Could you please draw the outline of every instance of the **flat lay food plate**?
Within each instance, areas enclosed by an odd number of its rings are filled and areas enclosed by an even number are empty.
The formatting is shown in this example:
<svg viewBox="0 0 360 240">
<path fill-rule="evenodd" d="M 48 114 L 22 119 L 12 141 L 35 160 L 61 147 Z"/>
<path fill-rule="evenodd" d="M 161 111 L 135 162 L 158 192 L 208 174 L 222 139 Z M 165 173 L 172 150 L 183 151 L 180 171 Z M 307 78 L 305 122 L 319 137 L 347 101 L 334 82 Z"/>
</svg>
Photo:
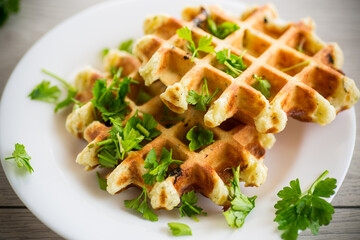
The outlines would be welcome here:
<svg viewBox="0 0 360 240">
<path fill-rule="evenodd" d="M 38 41 L 23 58 L 13 72 L 4 91 L 0 107 L 0 149 L 1 161 L 7 177 L 14 190 L 27 207 L 42 221 L 53 230 L 65 238 L 78 239 L 92 239 L 122 237 L 157 239 L 173 238 L 167 226 L 167 222 L 180 222 L 191 226 L 193 238 L 200 239 L 233 239 L 243 237 L 273 239 L 279 239 L 280 235 L 274 222 L 275 214 L 274 204 L 278 199 L 276 195 L 279 190 L 288 185 L 290 180 L 299 178 L 302 188 L 308 188 L 315 179 L 326 169 L 330 172 L 328 176 L 338 179 L 338 190 L 349 168 L 355 141 L 355 113 L 353 109 L 340 113 L 332 123 L 324 127 L 311 123 L 303 123 L 290 119 L 284 131 L 275 135 L 277 141 L 273 148 L 267 151 L 264 163 L 269 169 L 267 180 L 260 188 L 241 188 L 247 196 L 257 195 L 256 206 L 246 219 L 245 223 L 241 229 L 235 230 L 228 227 L 220 207 L 200 195 L 199 204 L 209 215 L 199 217 L 199 223 L 189 218 L 180 218 L 180 213 L 176 209 L 170 212 L 162 210 L 156 212 L 159 216 L 159 222 L 150 222 L 124 207 L 124 200 L 135 198 L 140 191 L 132 189 L 113 196 L 99 189 L 95 171 L 85 172 L 82 167 L 75 163 L 76 155 L 87 145 L 84 140 L 76 139 L 65 130 L 65 119 L 70 109 L 54 114 L 54 105 L 30 100 L 27 96 L 35 86 L 44 79 L 53 81 L 40 71 L 44 68 L 72 82 L 77 70 L 87 65 L 101 69 L 101 50 L 106 47 L 116 47 L 121 41 L 131 38 L 135 39 L 143 35 L 142 27 L 145 17 L 151 14 L 166 13 L 179 18 L 181 11 L 185 6 L 216 3 L 216 1 L 152 1 L 140 0 L 135 1 L 106 2 L 91 8 L 69 19 L 55 28 Z M 24 169 L 18 169 L 15 163 L 2 160 L 11 154 L 17 142 L 25 145 L 27 151 L 32 158 L 30 162 L 35 171 L 29 175 Z M 221 3 L 222 8 L 238 16 L 246 7 L 238 2 L 226 1 Z"/>
</svg>

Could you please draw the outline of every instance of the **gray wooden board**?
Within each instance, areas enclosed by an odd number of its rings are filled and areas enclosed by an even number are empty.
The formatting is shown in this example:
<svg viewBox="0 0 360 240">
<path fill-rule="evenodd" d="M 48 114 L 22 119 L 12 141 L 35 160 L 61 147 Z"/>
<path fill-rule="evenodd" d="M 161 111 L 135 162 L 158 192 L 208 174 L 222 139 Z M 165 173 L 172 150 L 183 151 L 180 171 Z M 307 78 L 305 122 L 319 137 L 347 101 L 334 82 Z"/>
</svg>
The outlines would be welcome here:
<svg viewBox="0 0 360 240">
<path fill-rule="evenodd" d="M 0 96 L 11 73 L 17 63 L 29 48 L 45 33 L 63 20 L 86 8 L 102 1 L 98 0 L 64 0 L 60 1 L 54 0 L 22 0 L 20 13 L 11 17 L 4 27 L 0 29 Z M 356 81 L 358 87 L 360 84 L 359 58 L 360 54 L 360 1 L 356 0 L 305 0 L 301 1 L 275 0 L 273 2 L 279 11 L 280 15 L 283 19 L 295 21 L 310 15 L 316 22 L 318 35 L 327 42 L 338 42 L 343 50 L 345 57 L 344 72 Z M 360 191 L 359 187 L 360 177 L 360 127 L 357 126 L 356 144 L 352 161 L 348 173 L 342 186 L 333 201 L 336 210 L 333 220 L 330 225 L 322 228 L 319 235 L 314 238 L 308 230 L 302 233 L 299 239 L 360 239 Z M 60 237 L 45 226 L 31 213 L 27 210 L 12 189 L 7 180 L 1 167 L 0 169 L 0 239 L 14 239 L 33 238 L 56 239 Z M 360 103 L 355 106 L 356 112 L 356 122 L 360 123 Z M 252 4 L 257 3 L 261 5 L 270 1 L 265 0 L 252 1 L 248 0 L 243 2 Z"/>
</svg>

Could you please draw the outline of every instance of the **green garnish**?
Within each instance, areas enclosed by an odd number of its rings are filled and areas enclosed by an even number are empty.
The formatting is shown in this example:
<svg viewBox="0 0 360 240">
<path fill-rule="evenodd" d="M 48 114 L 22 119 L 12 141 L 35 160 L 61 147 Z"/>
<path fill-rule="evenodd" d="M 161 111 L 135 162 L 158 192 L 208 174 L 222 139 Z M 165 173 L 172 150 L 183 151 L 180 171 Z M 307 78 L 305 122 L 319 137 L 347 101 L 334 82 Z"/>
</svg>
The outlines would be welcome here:
<svg viewBox="0 0 360 240">
<path fill-rule="evenodd" d="M 104 48 L 101 53 L 103 59 L 107 54 L 108 54 L 110 50 L 108 49 L 110 48 Z"/>
<path fill-rule="evenodd" d="M 263 79 L 260 75 L 260 77 L 255 74 L 254 73 L 253 78 L 257 80 L 252 84 L 252 87 L 261 92 L 266 98 L 267 99 L 269 99 L 271 95 L 270 94 L 271 85 L 269 81 L 265 79 Z"/>
<path fill-rule="evenodd" d="M 128 40 L 121 42 L 119 46 L 119 50 L 125 51 L 131 54 L 132 54 L 132 47 L 134 40 L 132 39 L 128 39 Z"/>
<path fill-rule="evenodd" d="M 303 47 L 305 42 L 306 42 L 306 38 L 304 36 L 299 43 L 299 44 L 296 48 L 299 52 L 304 53 L 304 51 Z"/>
<path fill-rule="evenodd" d="M 191 141 L 190 142 L 189 145 L 189 149 L 192 151 L 194 151 L 202 147 L 210 144 L 216 141 L 213 140 L 213 132 L 204 128 L 199 125 L 196 126 L 192 127 L 188 132 L 186 136 L 187 140 Z"/>
<path fill-rule="evenodd" d="M 218 87 L 211 97 L 209 94 L 207 83 L 207 79 L 205 77 L 204 79 L 204 83 L 201 94 L 199 94 L 193 90 L 190 90 L 189 92 L 186 100 L 188 104 L 195 105 L 194 109 L 197 110 L 202 111 L 206 111 L 207 104 L 208 105 L 211 101 L 212 99 L 220 90 Z"/>
<path fill-rule="evenodd" d="M 31 174 L 34 170 L 30 164 L 29 162 L 31 158 L 27 153 L 24 145 L 17 143 L 15 145 L 15 149 L 12 154 L 12 157 L 8 157 L 4 159 L 7 160 L 14 159 L 17 164 L 18 167 L 20 168 L 24 166 L 27 170 Z"/>
<path fill-rule="evenodd" d="M 229 35 L 240 28 L 237 24 L 229 22 L 225 22 L 219 25 L 215 25 L 217 24 L 209 17 L 207 19 L 208 27 L 208 31 L 209 29 L 210 33 L 219 38 L 222 39 L 226 38 Z"/>
<path fill-rule="evenodd" d="M 192 235 L 192 234 L 191 230 L 189 226 L 185 224 L 173 222 L 169 222 L 168 225 L 171 231 L 173 236 L 179 236 Z"/>
<path fill-rule="evenodd" d="M 40 84 L 36 86 L 28 96 L 29 97 L 33 100 L 37 100 L 46 102 L 51 103 L 55 103 L 58 99 L 61 93 L 58 87 L 56 86 L 54 86 L 50 87 L 50 82 L 48 81 L 43 80 Z"/>
<path fill-rule="evenodd" d="M 41 71 L 46 74 L 56 79 L 62 83 L 64 85 L 68 92 L 67 93 L 67 97 L 62 101 L 58 103 L 57 104 L 54 111 L 55 111 L 55 113 L 59 110 L 73 103 L 78 104 L 80 104 L 79 101 L 78 101 L 74 98 L 77 93 L 77 90 L 63 79 L 52 73 L 44 69 L 41 70 Z"/>
<path fill-rule="evenodd" d="M 107 180 L 106 178 L 102 178 L 99 173 L 100 172 L 96 172 L 98 183 L 101 190 L 105 190 L 106 192 L 107 184 Z"/>
<path fill-rule="evenodd" d="M 247 67 L 243 62 L 242 58 L 245 53 L 245 51 L 239 56 L 232 54 L 231 53 L 229 49 L 225 49 L 216 53 L 217 59 L 219 62 L 219 63 L 223 64 L 227 67 L 226 72 L 228 74 L 235 78 L 236 77 L 238 77 Z"/>
<path fill-rule="evenodd" d="M 144 90 L 140 89 L 138 95 L 137 94 L 136 104 L 141 105 L 145 103 L 151 99 L 152 99 L 152 96 L 145 92 Z"/>
<path fill-rule="evenodd" d="M 0 27 L 4 25 L 8 18 L 11 14 L 14 14 L 19 12 L 20 4 L 20 0 L 1 0 L 0 3 Z"/>
<path fill-rule="evenodd" d="M 191 61 L 193 61 L 194 57 L 196 57 L 198 56 L 198 52 L 201 51 L 207 53 L 214 52 L 214 48 L 215 47 L 211 46 L 212 40 L 212 36 L 204 36 L 199 39 L 198 45 L 197 49 L 193 40 L 192 39 L 192 34 L 190 29 L 186 26 L 177 30 L 177 33 L 179 37 L 188 41 L 187 48 L 193 53 L 192 56 Z"/>
<path fill-rule="evenodd" d="M 208 213 L 201 211 L 203 210 L 202 208 L 195 205 L 197 203 L 198 199 L 194 191 L 192 191 L 182 195 L 181 200 L 182 200 L 182 204 L 179 208 L 180 214 L 181 212 L 181 217 L 188 216 L 188 217 L 192 217 L 194 220 L 199 221 L 196 215 L 201 215 L 199 214 L 206 216 L 207 214 Z"/>
<path fill-rule="evenodd" d="M 144 180 L 145 184 L 152 186 L 154 184 L 155 180 L 158 182 L 162 182 L 165 178 L 167 171 L 171 163 L 180 164 L 182 163 L 182 161 L 172 159 L 172 150 L 171 148 L 170 152 L 165 148 L 162 149 L 162 151 L 159 162 L 158 163 L 157 159 L 154 147 L 148 154 L 145 160 L 145 164 L 144 168 L 149 170 L 142 177 Z"/>
<path fill-rule="evenodd" d="M 251 211 L 255 206 L 255 200 L 258 196 L 248 197 L 241 193 L 240 186 L 239 178 L 240 166 L 238 166 L 236 170 L 233 167 L 232 169 L 234 177 L 231 181 L 231 185 L 229 188 L 229 198 L 231 205 L 227 211 L 223 213 L 229 226 L 232 227 L 241 228 L 243 225 L 246 217 Z"/>
<path fill-rule="evenodd" d="M 139 150 L 143 147 L 139 144 L 145 139 L 150 141 L 161 133 L 160 131 L 156 129 L 157 123 L 155 119 L 149 114 L 143 113 L 143 119 L 141 120 L 137 112 L 126 123 L 125 127 L 123 128 L 120 119 L 109 118 L 113 126 L 111 130 L 109 131 L 110 135 L 107 139 L 96 144 L 101 147 L 97 150 L 99 161 L 102 167 L 111 168 L 115 168 L 118 164 L 118 159 L 124 159 L 126 153 L 133 150 Z"/>
<path fill-rule="evenodd" d="M 297 239 L 299 230 L 304 230 L 309 228 L 314 235 L 317 235 L 319 230 L 320 226 L 329 224 L 332 219 L 332 215 L 334 212 L 333 206 L 322 198 L 327 198 L 333 195 L 336 187 L 336 179 L 330 178 L 323 179 L 328 173 L 327 169 L 311 186 L 309 190 L 302 192 L 300 186 L 299 179 L 293 180 L 290 183 L 290 187 L 285 187 L 276 194 L 282 199 L 275 204 L 276 214 L 275 222 L 279 224 L 278 230 L 284 230 L 281 237 L 286 240 L 293 240 Z"/>
<path fill-rule="evenodd" d="M 131 200 L 126 200 L 124 201 L 126 209 L 127 208 L 133 209 L 136 211 L 142 214 L 143 217 L 151 221 L 158 221 L 158 216 L 152 212 L 148 205 L 147 200 L 147 195 L 145 187 L 143 187 L 143 190 L 141 194 L 138 198 Z M 141 203 L 142 196 L 144 196 L 144 197 Z"/>
<path fill-rule="evenodd" d="M 309 64 L 311 61 L 312 60 L 307 60 L 299 63 L 286 68 L 281 69 L 281 71 L 285 72 L 289 71 L 298 67 L 302 67 L 301 66 Z"/>
<path fill-rule="evenodd" d="M 106 123 L 110 118 L 110 117 L 123 119 L 127 113 L 127 109 L 128 103 L 125 99 L 126 95 L 130 90 L 131 77 L 125 77 L 121 82 L 120 79 L 123 68 L 119 68 L 117 72 L 114 76 L 113 80 L 107 88 L 107 79 L 98 79 L 95 84 L 92 90 L 94 98 L 91 101 L 94 107 L 100 111 L 103 119 Z"/>
</svg>

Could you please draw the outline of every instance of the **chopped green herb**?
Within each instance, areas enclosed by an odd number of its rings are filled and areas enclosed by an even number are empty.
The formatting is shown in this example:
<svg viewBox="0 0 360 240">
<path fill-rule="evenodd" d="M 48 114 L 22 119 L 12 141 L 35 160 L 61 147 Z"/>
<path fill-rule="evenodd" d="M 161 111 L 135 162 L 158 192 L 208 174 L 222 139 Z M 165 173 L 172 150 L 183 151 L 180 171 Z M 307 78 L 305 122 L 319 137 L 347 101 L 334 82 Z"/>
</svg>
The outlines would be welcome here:
<svg viewBox="0 0 360 240">
<path fill-rule="evenodd" d="M 20 4 L 20 0 L 1 0 L 0 3 L 0 27 L 4 25 L 8 18 L 11 14 L 14 14 L 19 12 Z"/>
<path fill-rule="evenodd" d="M 127 208 L 133 209 L 136 211 L 142 214 L 143 217 L 151 221 L 158 221 L 158 216 L 152 212 L 147 202 L 147 195 L 145 187 L 143 187 L 143 190 L 141 194 L 138 198 L 131 200 L 126 200 L 124 201 L 126 209 Z M 143 201 L 142 199 L 143 196 Z"/>
<path fill-rule="evenodd" d="M 207 19 L 208 27 L 208 31 L 209 29 L 210 33 L 219 38 L 222 39 L 226 38 L 229 35 L 240 28 L 237 24 L 229 22 L 225 22 L 219 25 L 215 25 L 217 24 L 209 17 Z"/>
<path fill-rule="evenodd" d="M 199 39 L 198 45 L 197 49 L 193 40 L 192 39 L 192 35 L 191 30 L 187 27 L 186 26 L 177 30 L 177 33 L 179 37 L 188 41 L 187 48 L 193 53 L 192 56 L 191 61 L 193 61 L 194 57 L 196 57 L 198 56 L 198 52 L 201 51 L 207 53 L 214 52 L 214 48 L 215 47 L 211 46 L 212 40 L 212 36 L 204 36 Z"/>
<path fill-rule="evenodd" d="M 208 145 L 216 141 L 213 140 L 213 132 L 204 128 L 199 125 L 196 126 L 192 127 L 188 132 L 186 136 L 187 140 L 191 141 L 190 142 L 189 145 L 189 149 L 192 151 L 194 151 L 204 146 Z"/>
<path fill-rule="evenodd" d="M 211 101 L 214 96 L 218 93 L 220 89 L 218 87 L 211 97 L 209 94 L 207 83 L 207 79 L 205 77 L 204 79 L 204 83 L 201 94 L 199 94 L 193 90 L 190 90 L 188 94 L 187 101 L 188 104 L 195 105 L 194 109 L 197 110 L 202 111 L 206 111 L 207 106 Z"/>
<path fill-rule="evenodd" d="M 109 131 L 110 135 L 107 139 L 96 144 L 101 147 L 97 150 L 97 155 L 99 158 L 99 162 L 102 167 L 110 168 L 114 168 L 117 166 L 119 159 L 124 159 L 126 153 L 133 150 L 139 150 L 143 147 L 139 144 L 145 139 L 150 141 L 161 133 L 160 131 L 156 129 L 157 123 L 153 117 L 149 114 L 143 113 L 143 119 L 141 120 L 137 112 L 126 123 L 125 127 L 123 128 L 120 119 L 109 118 L 113 126 L 111 130 Z"/>
<path fill-rule="evenodd" d="M 24 145 L 17 143 L 16 142 L 14 152 L 12 153 L 12 157 L 8 157 L 4 159 L 7 160 L 14 159 L 17 164 L 18 167 L 20 168 L 24 166 L 27 170 L 31 174 L 34 170 L 30 164 L 29 162 L 31 158 L 27 153 Z"/>
<path fill-rule="evenodd" d="M 158 182 L 162 182 L 163 181 L 165 177 L 170 164 L 174 163 L 176 164 L 180 164 L 183 162 L 181 161 L 172 159 L 172 148 L 169 153 L 169 151 L 163 147 L 159 162 L 158 163 L 154 147 L 148 154 L 145 160 L 145 164 L 144 168 L 149 170 L 142 177 L 144 180 L 145 184 L 150 185 L 150 186 L 154 184 L 155 180 Z"/>
<path fill-rule="evenodd" d="M 238 166 L 236 170 L 233 167 L 232 169 L 234 177 L 231 181 L 231 185 L 229 188 L 229 198 L 231 205 L 227 211 L 223 213 L 229 226 L 232 227 L 240 228 L 242 227 L 247 216 L 255 206 L 255 200 L 258 196 L 248 197 L 241 193 L 240 186 L 239 178 L 240 166 Z"/>
<path fill-rule="evenodd" d="M 152 99 L 152 96 L 145 92 L 144 90 L 140 89 L 138 94 L 137 96 L 136 103 L 137 105 L 141 105 L 145 103 L 151 99 Z"/>
<path fill-rule="evenodd" d="M 179 236 L 192 235 L 192 234 L 191 230 L 189 226 L 185 224 L 173 222 L 169 222 L 168 225 L 171 231 L 173 236 Z"/>
<path fill-rule="evenodd" d="M 36 86 L 28 96 L 29 97 L 33 100 L 37 100 L 46 102 L 51 103 L 55 103 L 58 99 L 61 93 L 58 87 L 56 86 L 54 86 L 50 87 L 50 82 L 48 81 L 43 80 L 41 83 Z"/>
<path fill-rule="evenodd" d="M 122 42 L 119 46 L 119 50 L 125 51 L 131 54 L 132 54 L 132 46 L 134 41 L 133 39 L 129 39 L 127 40 Z"/>
<path fill-rule="evenodd" d="M 257 80 L 252 84 L 252 87 L 259 91 L 268 99 L 269 99 L 271 95 L 270 94 L 271 85 L 269 81 L 265 79 L 263 79 L 260 75 L 260 77 L 255 74 L 254 73 L 253 78 Z"/>
<path fill-rule="evenodd" d="M 42 69 L 42 72 L 56 79 L 62 83 L 68 91 L 67 96 L 65 99 L 57 104 L 54 111 L 56 112 L 61 109 L 73 103 L 80 103 L 75 99 L 74 98 L 77 93 L 77 90 L 72 86 L 64 80 L 56 75 L 44 69 Z"/>
<path fill-rule="evenodd" d="M 128 103 L 125 99 L 126 95 L 130 90 L 131 77 L 125 77 L 121 82 L 120 79 L 123 68 L 119 68 L 117 72 L 114 76 L 113 80 L 107 88 L 107 79 L 98 79 L 95 84 L 92 90 L 94 98 L 91 101 L 95 108 L 100 111 L 102 117 L 105 122 L 111 118 L 109 117 L 124 119 L 124 118 L 128 111 L 127 109 Z"/>
<path fill-rule="evenodd" d="M 242 58 L 245 53 L 245 51 L 239 56 L 232 54 L 231 53 L 229 49 L 225 49 L 216 53 L 217 59 L 219 62 L 219 63 L 223 64 L 227 67 L 226 72 L 228 74 L 235 78 L 236 77 L 238 77 L 247 67 L 243 62 Z"/>
<path fill-rule="evenodd" d="M 295 68 L 303 66 L 308 64 L 312 61 L 311 60 L 307 60 L 299 63 L 286 68 L 281 69 L 281 71 L 285 72 L 295 69 Z"/>
<path fill-rule="evenodd" d="M 102 54 L 102 58 L 104 58 L 109 52 L 110 51 L 109 48 L 104 48 L 101 53 Z"/>
<path fill-rule="evenodd" d="M 96 172 L 97 178 L 99 185 L 99 186 L 101 190 L 105 190 L 106 192 L 107 184 L 107 180 L 106 178 L 102 178 L 99 173 L 100 172 Z"/>
<path fill-rule="evenodd" d="M 193 191 L 192 191 L 182 195 L 181 200 L 182 200 L 182 204 L 179 208 L 180 214 L 181 212 L 181 217 L 182 217 L 186 216 L 191 217 L 197 221 L 199 221 L 196 215 L 201 215 L 199 214 L 206 216 L 207 214 L 205 211 L 204 213 L 202 208 L 195 205 L 197 203 L 198 199 L 195 192 Z"/>
<path fill-rule="evenodd" d="M 299 43 L 299 44 L 296 49 L 300 52 L 303 53 L 304 53 L 304 51 L 303 47 L 305 42 L 306 42 L 306 38 L 304 36 Z"/>
<path fill-rule="evenodd" d="M 297 239 L 299 230 L 304 230 L 309 228 L 314 235 L 317 235 L 319 230 L 320 226 L 329 224 L 332 219 L 332 215 L 334 212 L 333 206 L 322 198 L 327 198 L 335 193 L 334 189 L 336 188 L 336 179 L 330 178 L 323 179 L 328 173 L 328 171 L 324 171 L 321 175 L 311 186 L 307 191 L 302 192 L 300 186 L 299 179 L 293 180 L 290 183 L 290 187 L 285 187 L 277 193 L 278 197 L 282 199 L 275 204 L 276 214 L 276 218 L 273 220 L 279 224 L 278 229 L 284 231 L 281 236 L 284 240 L 293 240 Z"/>
</svg>

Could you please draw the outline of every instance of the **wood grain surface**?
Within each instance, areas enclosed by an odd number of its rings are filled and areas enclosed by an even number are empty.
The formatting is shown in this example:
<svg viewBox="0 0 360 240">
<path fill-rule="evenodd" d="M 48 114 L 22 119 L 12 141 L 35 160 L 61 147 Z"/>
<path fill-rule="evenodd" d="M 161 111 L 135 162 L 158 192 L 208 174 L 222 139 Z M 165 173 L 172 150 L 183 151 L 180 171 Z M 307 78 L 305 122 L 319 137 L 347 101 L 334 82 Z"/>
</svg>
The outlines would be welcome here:
<svg viewBox="0 0 360 240">
<path fill-rule="evenodd" d="M 21 0 L 21 11 L 16 15 L 11 16 L 9 20 L 0 30 L 0 96 L 13 69 L 24 54 L 40 37 L 63 20 L 97 3 L 103 2 L 100 0 Z M 296 21 L 304 17 L 311 16 L 316 22 L 318 35 L 327 42 L 337 42 L 343 50 L 345 57 L 344 72 L 356 81 L 356 85 L 360 88 L 360 0 L 304 0 L 300 1 L 280 0 L 272 0 L 282 18 L 288 20 Z M 352 162 L 344 182 L 332 203 L 335 208 L 334 220 L 329 225 L 321 228 L 319 236 L 314 236 L 308 231 L 301 233 L 299 239 L 339 239 L 344 240 L 349 239 L 360 239 L 360 190 L 359 186 L 360 178 L 360 102 L 355 106 L 357 126 L 356 141 Z M 38 220 L 23 204 L 16 195 L 9 184 L 0 166 L 0 239 L 63 239 Z M 255 1 L 247 0 L 246 3 L 252 4 L 256 3 L 261 4 L 269 2 L 262 0 Z"/>
</svg>

